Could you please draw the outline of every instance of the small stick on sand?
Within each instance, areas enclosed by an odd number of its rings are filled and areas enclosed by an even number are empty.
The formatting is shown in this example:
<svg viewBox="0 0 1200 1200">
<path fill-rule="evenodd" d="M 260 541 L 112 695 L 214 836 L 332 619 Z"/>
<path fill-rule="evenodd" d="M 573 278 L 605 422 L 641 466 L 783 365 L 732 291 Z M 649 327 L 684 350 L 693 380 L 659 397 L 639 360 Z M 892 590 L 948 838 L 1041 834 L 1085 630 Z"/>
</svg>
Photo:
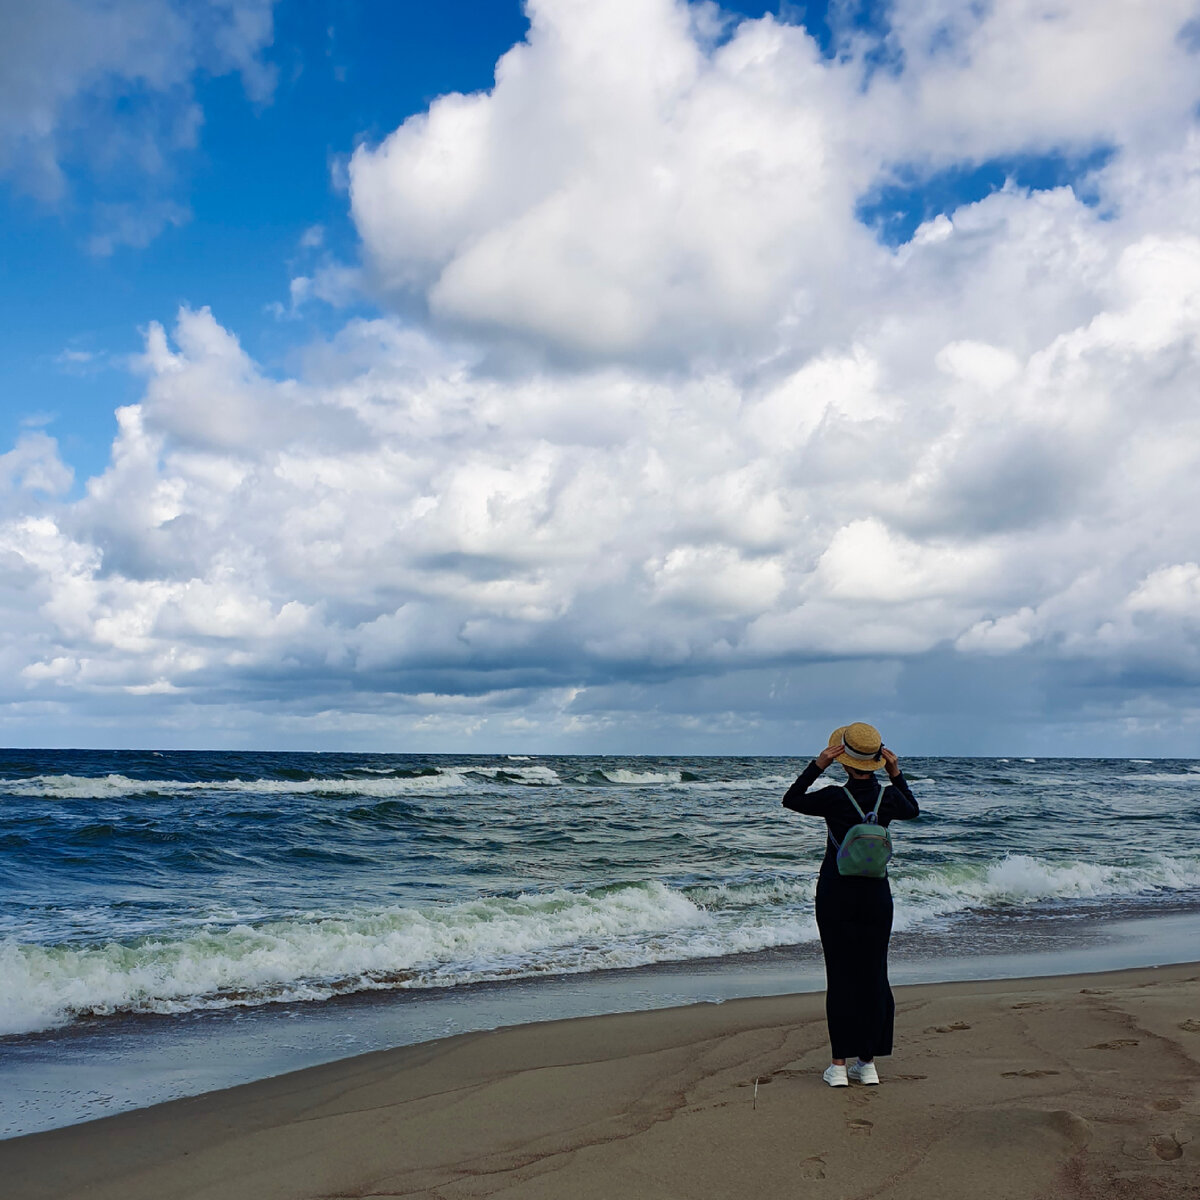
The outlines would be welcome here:
<svg viewBox="0 0 1200 1200">
<path fill-rule="evenodd" d="M 759 1081 L 759 1077 L 756 1077 L 754 1083 L 754 1088 L 752 1100 L 752 1111 L 756 1109 L 757 1096 Z"/>
</svg>

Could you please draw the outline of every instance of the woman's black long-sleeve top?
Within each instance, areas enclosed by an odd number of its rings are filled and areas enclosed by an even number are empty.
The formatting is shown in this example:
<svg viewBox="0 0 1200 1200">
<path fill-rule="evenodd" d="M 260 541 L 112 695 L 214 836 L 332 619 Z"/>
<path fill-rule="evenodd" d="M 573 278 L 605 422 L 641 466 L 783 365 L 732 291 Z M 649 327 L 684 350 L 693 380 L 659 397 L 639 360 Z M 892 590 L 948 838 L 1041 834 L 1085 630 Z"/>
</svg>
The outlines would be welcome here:
<svg viewBox="0 0 1200 1200">
<path fill-rule="evenodd" d="M 830 835 L 839 846 L 850 827 L 861 822 L 862 818 L 847 797 L 842 786 L 835 785 L 808 792 L 823 772 L 813 760 L 802 772 L 783 797 L 782 806 L 800 813 L 824 818 Z M 892 785 L 886 788 L 878 816 L 879 825 L 887 826 L 891 821 L 912 819 L 919 815 L 919 806 L 902 772 L 888 781 Z M 850 778 L 845 785 L 864 812 L 869 813 L 876 804 L 880 783 L 873 777 L 861 780 Z M 827 836 L 825 853 L 820 872 L 822 878 L 835 877 L 841 879 L 836 863 L 837 846 Z"/>
</svg>

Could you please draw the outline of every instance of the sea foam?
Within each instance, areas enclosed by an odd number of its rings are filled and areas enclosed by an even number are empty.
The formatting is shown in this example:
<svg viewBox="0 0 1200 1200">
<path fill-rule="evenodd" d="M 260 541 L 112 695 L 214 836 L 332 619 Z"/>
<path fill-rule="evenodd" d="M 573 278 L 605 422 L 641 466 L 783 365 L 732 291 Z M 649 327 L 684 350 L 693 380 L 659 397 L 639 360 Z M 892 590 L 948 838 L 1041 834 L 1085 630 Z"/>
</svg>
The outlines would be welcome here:
<svg viewBox="0 0 1200 1200">
<path fill-rule="evenodd" d="M 706 912 L 683 895 L 657 882 L 580 893 L 563 890 L 506 897 L 487 897 L 445 906 L 393 907 L 351 916 L 320 916 L 204 930 L 176 939 L 156 937 L 97 945 L 0 945 L 0 1033 L 22 1032 L 58 1025 L 75 1017 L 127 1012 L 175 1013 L 195 1009 L 253 1005 L 276 1000 L 313 1000 L 351 991 L 442 986 L 522 975 L 577 971 L 657 960 L 652 945 L 639 946 L 639 940 L 666 931 L 680 931 L 705 922 Z"/>
<path fill-rule="evenodd" d="M 216 780 L 135 779 L 119 773 L 103 776 L 45 775 L 3 780 L 3 791 L 16 796 L 72 800 L 109 799 L 195 793 L 243 793 L 257 795 L 296 795 L 313 794 L 359 796 L 382 798 L 469 790 L 478 786 L 472 775 L 491 783 L 547 787 L 561 782 L 555 772 L 547 767 L 492 767 L 462 766 L 415 772 L 387 774 L 372 768 L 370 776 L 312 777 L 300 780 L 263 778 Z"/>
<path fill-rule="evenodd" d="M 83 1017 L 122 1013 L 169 1013 L 321 999 L 352 992 L 438 987 L 708 958 L 813 942 L 817 936 L 812 913 L 813 869 L 786 874 L 676 886 L 659 881 L 621 884 L 583 891 L 561 888 L 445 904 L 394 906 L 339 915 L 310 913 L 283 920 L 192 928 L 184 936 L 48 946 L 0 942 L 0 1034 L 47 1029 Z M 1200 887 L 1200 860 L 1161 856 L 1137 865 L 1103 866 L 1088 862 L 1051 862 L 1013 854 L 987 864 L 911 867 L 893 879 L 898 929 L 915 929 L 927 920 L 978 910 L 1054 902 L 1104 900 Z"/>
</svg>

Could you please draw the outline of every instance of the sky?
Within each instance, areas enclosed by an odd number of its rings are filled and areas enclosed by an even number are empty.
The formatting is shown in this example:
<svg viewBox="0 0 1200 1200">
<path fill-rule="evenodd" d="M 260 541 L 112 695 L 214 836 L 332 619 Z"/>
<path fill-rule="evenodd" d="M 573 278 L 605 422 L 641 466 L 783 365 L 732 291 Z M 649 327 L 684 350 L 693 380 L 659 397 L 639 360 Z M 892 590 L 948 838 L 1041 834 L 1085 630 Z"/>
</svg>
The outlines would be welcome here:
<svg viewBox="0 0 1200 1200">
<path fill-rule="evenodd" d="M 594 0 L 48 0 L 0 5 L 0 739 L 11 746 L 304 749 L 503 753 L 812 754 L 834 726 L 866 719 L 902 754 L 1200 757 L 1200 0 L 922 0 L 744 3 Z"/>
</svg>

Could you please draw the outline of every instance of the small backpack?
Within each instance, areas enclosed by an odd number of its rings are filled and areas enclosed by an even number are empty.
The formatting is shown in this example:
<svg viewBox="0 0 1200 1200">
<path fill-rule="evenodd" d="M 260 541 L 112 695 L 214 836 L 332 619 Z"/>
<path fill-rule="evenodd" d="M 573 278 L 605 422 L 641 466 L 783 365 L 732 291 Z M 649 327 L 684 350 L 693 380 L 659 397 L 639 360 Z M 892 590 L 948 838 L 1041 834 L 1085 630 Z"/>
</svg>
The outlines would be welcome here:
<svg viewBox="0 0 1200 1200">
<path fill-rule="evenodd" d="M 842 787 L 863 822 L 851 827 L 839 845 L 830 833 L 830 839 L 837 849 L 836 860 L 839 873 L 843 875 L 879 878 L 887 876 L 887 865 L 892 856 L 892 843 L 888 829 L 878 824 L 878 813 L 887 785 L 880 785 L 878 797 L 874 808 L 870 814 L 865 814 L 847 787 Z"/>
</svg>

